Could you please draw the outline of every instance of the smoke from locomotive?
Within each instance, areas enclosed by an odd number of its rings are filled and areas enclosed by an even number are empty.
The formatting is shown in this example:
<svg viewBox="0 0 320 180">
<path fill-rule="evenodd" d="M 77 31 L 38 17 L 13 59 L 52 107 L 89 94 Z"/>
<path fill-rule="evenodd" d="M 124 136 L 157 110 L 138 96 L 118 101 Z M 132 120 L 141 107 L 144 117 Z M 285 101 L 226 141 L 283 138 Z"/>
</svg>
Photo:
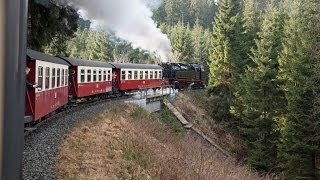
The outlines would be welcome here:
<svg viewBox="0 0 320 180">
<path fill-rule="evenodd" d="M 134 48 L 138 47 L 158 54 L 163 62 L 167 62 L 172 48 L 169 38 L 164 34 L 160 30 L 152 19 L 153 14 L 151 9 L 157 8 L 163 2 L 159 0 L 148 1 L 142 0 L 70 0 L 57 0 L 62 3 L 68 4 L 77 9 L 81 9 L 89 20 L 94 20 L 106 29 L 114 31 L 117 36 L 132 43 Z M 42 2 L 44 0 L 38 0 L 38 2 Z"/>
</svg>

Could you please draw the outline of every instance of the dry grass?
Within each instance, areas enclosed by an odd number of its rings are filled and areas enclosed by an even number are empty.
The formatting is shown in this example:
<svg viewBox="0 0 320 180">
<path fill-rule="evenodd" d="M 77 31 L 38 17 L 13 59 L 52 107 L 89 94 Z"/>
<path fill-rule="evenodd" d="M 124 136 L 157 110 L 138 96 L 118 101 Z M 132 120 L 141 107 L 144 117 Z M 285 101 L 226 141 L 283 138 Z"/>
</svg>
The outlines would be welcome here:
<svg viewBox="0 0 320 180">
<path fill-rule="evenodd" d="M 148 113 L 140 108 L 126 104 L 111 108 L 95 118 L 80 124 L 76 127 L 66 136 L 61 145 L 56 170 L 58 179 L 164 179 L 168 180 L 173 179 L 218 179 L 266 179 L 261 177 L 256 173 L 244 166 L 237 164 L 231 159 L 226 159 L 218 152 L 208 146 L 198 138 L 191 134 L 186 134 L 183 136 L 179 136 L 166 126 L 163 125 L 155 116 Z"/>
<path fill-rule="evenodd" d="M 194 125 L 199 128 L 208 136 L 224 149 L 232 154 L 236 157 L 240 156 L 244 153 L 242 147 L 240 143 L 240 139 L 235 135 L 227 131 L 221 126 L 219 124 L 212 120 L 208 113 L 205 109 L 208 108 L 207 100 L 203 93 L 193 95 L 191 90 L 191 92 L 177 94 L 175 102 L 173 104 L 184 117 L 190 122 Z M 197 93 L 199 92 L 194 92 Z"/>
</svg>

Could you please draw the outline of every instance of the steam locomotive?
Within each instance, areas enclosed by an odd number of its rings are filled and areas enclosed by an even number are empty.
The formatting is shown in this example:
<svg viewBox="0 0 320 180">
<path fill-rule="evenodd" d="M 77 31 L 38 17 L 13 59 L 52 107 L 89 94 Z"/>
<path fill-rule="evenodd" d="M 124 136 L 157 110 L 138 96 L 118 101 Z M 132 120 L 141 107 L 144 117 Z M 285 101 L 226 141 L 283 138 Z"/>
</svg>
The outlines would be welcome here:
<svg viewBox="0 0 320 180">
<path fill-rule="evenodd" d="M 198 64 L 189 63 L 191 64 L 179 63 L 164 63 L 160 65 L 163 67 L 163 72 L 164 76 L 169 82 L 169 83 L 175 87 L 175 89 L 196 88 L 203 88 L 205 85 L 206 78 L 205 73 L 203 66 L 202 66 Z"/>
<path fill-rule="evenodd" d="M 74 59 L 65 57 L 56 57 L 29 49 L 28 48 L 26 60 L 27 68 L 30 70 L 26 76 L 27 84 L 32 84 L 32 86 L 27 86 L 26 90 L 25 111 L 25 124 L 30 124 L 40 121 L 53 112 L 60 111 L 75 105 L 79 100 L 105 99 L 111 96 L 122 96 L 128 92 L 146 89 L 158 89 L 166 85 L 172 85 L 179 89 L 187 87 L 204 87 L 203 74 L 203 68 L 196 64 L 168 63 L 159 65 L 143 64 L 121 63 L 106 62 L 91 60 Z"/>
</svg>

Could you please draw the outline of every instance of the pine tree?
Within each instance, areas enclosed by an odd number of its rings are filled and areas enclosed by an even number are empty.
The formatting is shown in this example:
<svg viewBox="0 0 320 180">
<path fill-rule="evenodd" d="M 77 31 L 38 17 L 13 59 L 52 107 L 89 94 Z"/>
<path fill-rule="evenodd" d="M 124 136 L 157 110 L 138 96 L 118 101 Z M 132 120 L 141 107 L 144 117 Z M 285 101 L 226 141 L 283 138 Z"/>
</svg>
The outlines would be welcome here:
<svg viewBox="0 0 320 180">
<path fill-rule="evenodd" d="M 83 28 L 85 29 L 78 28 L 77 32 L 75 34 L 74 38 L 71 39 L 67 44 L 67 48 L 68 56 L 74 58 L 86 58 L 85 53 L 86 51 L 87 41 L 89 33 L 89 28 Z"/>
<path fill-rule="evenodd" d="M 248 63 L 247 52 L 243 52 L 243 31 L 244 33 L 243 24 L 241 18 L 241 5 L 240 0 L 218 0 L 218 13 L 215 19 L 215 23 L 213 28 L 212 45 L 210 52 L 210 61 L 209 68 L 210 66 L 209 92 L 212 92 L 216 97 L 213 103 L 214 103 L 213 116 L 217 119 L 228 121 L 232 120 L 232 116 L 230 113 L 230 108 L 234 101 L 235 100 L 234 95 L 241 75 L 244 71 L 244 66 Z"/>
<path fill-rule="evenodd" d="M 113 49 L 114 49 L 113 45 L 110 41 L 110 35 L 106 32 L 103 30 L 95 30 L 86 28 L 84 29 L 79 28 L 77 32 L 75 33 L 75 37 L 68 42 L 68 52 L 70 57 L 76 58 L 93 59 L 97 59 L 107 61 L 109 61 L 113 59 Z"/>
<path fill-rule="evenodd" d="M 244 6 L 243 13 L 244 25 L 246 33 L 245 32 L 246 36 L 247 47 L 250 51 L 250 49 L 255 47 L 255 41 L 257 38 L 260 26 L 262 10 L 261 11 L 260 6 L 261 0 L 244 0 Z"/>
<path fill-rule="evenodd" d="M 64 42 L 71 39 L 73 35 L 77 30 L 79 17 L 76 10 L 69 6 L 61 5 L 57 3 L 53 2 L 33 0 L 29 0 L 28 3 L 29 10 L 28 11 L 28 48 L 44 52 L 44 51 L 49 52 L 55 55 L 64 55 L 66 48 Z"/>
<path fill-rule="evenodd" d="M 210 34 L 209 30 L 206 30 L 200 25 L 199 20 L 197 20 L 191 32 L 192 43 L 194 51 L 193 56 L 193 62 L 201 64 L 205 65 L 208 60 L 208 51 L 210 44 Z"/>
<path fill-rule="evenodd" d="M 184 26 L 182 22 L 179 22 L 178 24 L 171 29 L 170 38 L 174 51 L 177 51 L 180 55 L 180 59 L 177 61 L 184 62 L 188 62 L 192 61 L 193 50 L 192 43 L 191 35 L 191 31 L 189 26 Z"/>
<path fill-rule="evenodd" d="M 281 142 L 279 146 L 279 155 L 282 159 L 282 164 L 287 178 L 305 178 L 314 179 L 319 178 L 316 166 L 316 157 L 319 152 L 320 128 L 318 116 L 313 112 L 317 106 L 315 102 L 317 93 L 316 89 L 319 88 L 319 84 L 315 80 L 319 70 L 319 56 L 314 55 L 318 53 L 313 53 L 313 49 L 319 42 L 319 29 L 314 30 L 314 26 L 318 27 L 320 11 L 319 4 L 316 0 L 291 0 L 286 2 L 286 7 L 288 10 L 288 19 L 285 24 L 284 30 L 283 49 L 280 56 L 280 79 L 284 81 L 283 87 L 288 105 L 287 108 L 286 120 L 283 125 Z"/>
<path fill-rule="evenodd" d="M 108 33 L 103 30 L 90 30 L 89 33 L 87 41 L 86 49 L 86 53 L 85 54 L 87 58 L 92 59 L 97 59 L 105 61 L 109 61 L 112 60 L 112 54 L 113 48 L 110 41 L 109 40 L 110 37 Z"/>
<path fill-rule="evenodd" d="M 179 12 L 179 8 L 176 0 L 166 0 L 164 3 L 164 8 L 166 13 L 166 17 L 165 19 L 168 24 L 172 26 L 173 25 L 177 23 L 181 18 Z"/>
<path fill-rule="evenodd" d="M 281 110 L 284 106 L 283 93 L 279 88 L 280 83 L 277 79 L 278 71 L 278 54 L 281 50 L 281 43 L 280 41 L 282 33 L 283 16 L 279 12 L 278 8 L 270 4 L 262 21 L 261 31 L 258 34 L 259 40 L 256 41 L 257 48 L 252 50 L 252 54 L 251 58 L 253 62 L 253 67 L 248 67 L 245 74 L 242 78 L 242 82 L 241 84 L 243 92 L 238 98 L 239 98 L 243 107 L 243 124 L 241 127 L 241 131 L 244 138 L 245 145 L 249 153 L 248 161 L 255 169 L 267 171 L 272 167 L 273 158 L 276 157 L 276 144 L 278 137 L 275 127 L 277 119 L 279 119 Z"/>
</svg>

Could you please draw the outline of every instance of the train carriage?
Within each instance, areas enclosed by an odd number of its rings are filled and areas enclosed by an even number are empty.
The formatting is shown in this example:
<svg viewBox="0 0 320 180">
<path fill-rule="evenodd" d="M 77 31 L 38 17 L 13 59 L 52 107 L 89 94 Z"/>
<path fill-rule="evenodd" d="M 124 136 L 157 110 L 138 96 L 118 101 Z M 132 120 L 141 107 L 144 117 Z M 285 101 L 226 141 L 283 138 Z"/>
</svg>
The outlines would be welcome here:
<svg viewBox="0 0 320 180">
<path fill-rule="evenodd" d="M 90 61 L 86 60 L 66 58 L 64 56 L 63 59 L 70 64 L 70 85 L 69 94 L 73 100 L 81 98 L 94 97 L 98 96 L 106 98 L 109 94 L 112 94 L 112 66 L 105 62 L 97 61 Z"/>
<path fill-rule="evenodd" d="M 39 85 L 36 87 L 27 87 L 26 92 L 26 99 L 25 122 L 28 123 L 33 121 L 37 121 L 45 116 L 50 113 L 64 106 L 68 103 L 68 63 L 67 63 L 59 58 L 55 57 L 42 53 L 32 50 L 27 50 L 27 67 L 30 68 L 30 73 L 26 75 L 26 79 L 29 83 Z"/>
<path fill-rule="evenodd" d="M 116 86 L 120 92 L 137 90 L 142 89 L 151 89 L 160 88 L 162 85 L 162 67 L 157 65 L 145 64 L 141 64 L 121 63 L 110 63 L 114 68 L 113 70 L 115 78 L 115 82 Z"/>
</svg>

